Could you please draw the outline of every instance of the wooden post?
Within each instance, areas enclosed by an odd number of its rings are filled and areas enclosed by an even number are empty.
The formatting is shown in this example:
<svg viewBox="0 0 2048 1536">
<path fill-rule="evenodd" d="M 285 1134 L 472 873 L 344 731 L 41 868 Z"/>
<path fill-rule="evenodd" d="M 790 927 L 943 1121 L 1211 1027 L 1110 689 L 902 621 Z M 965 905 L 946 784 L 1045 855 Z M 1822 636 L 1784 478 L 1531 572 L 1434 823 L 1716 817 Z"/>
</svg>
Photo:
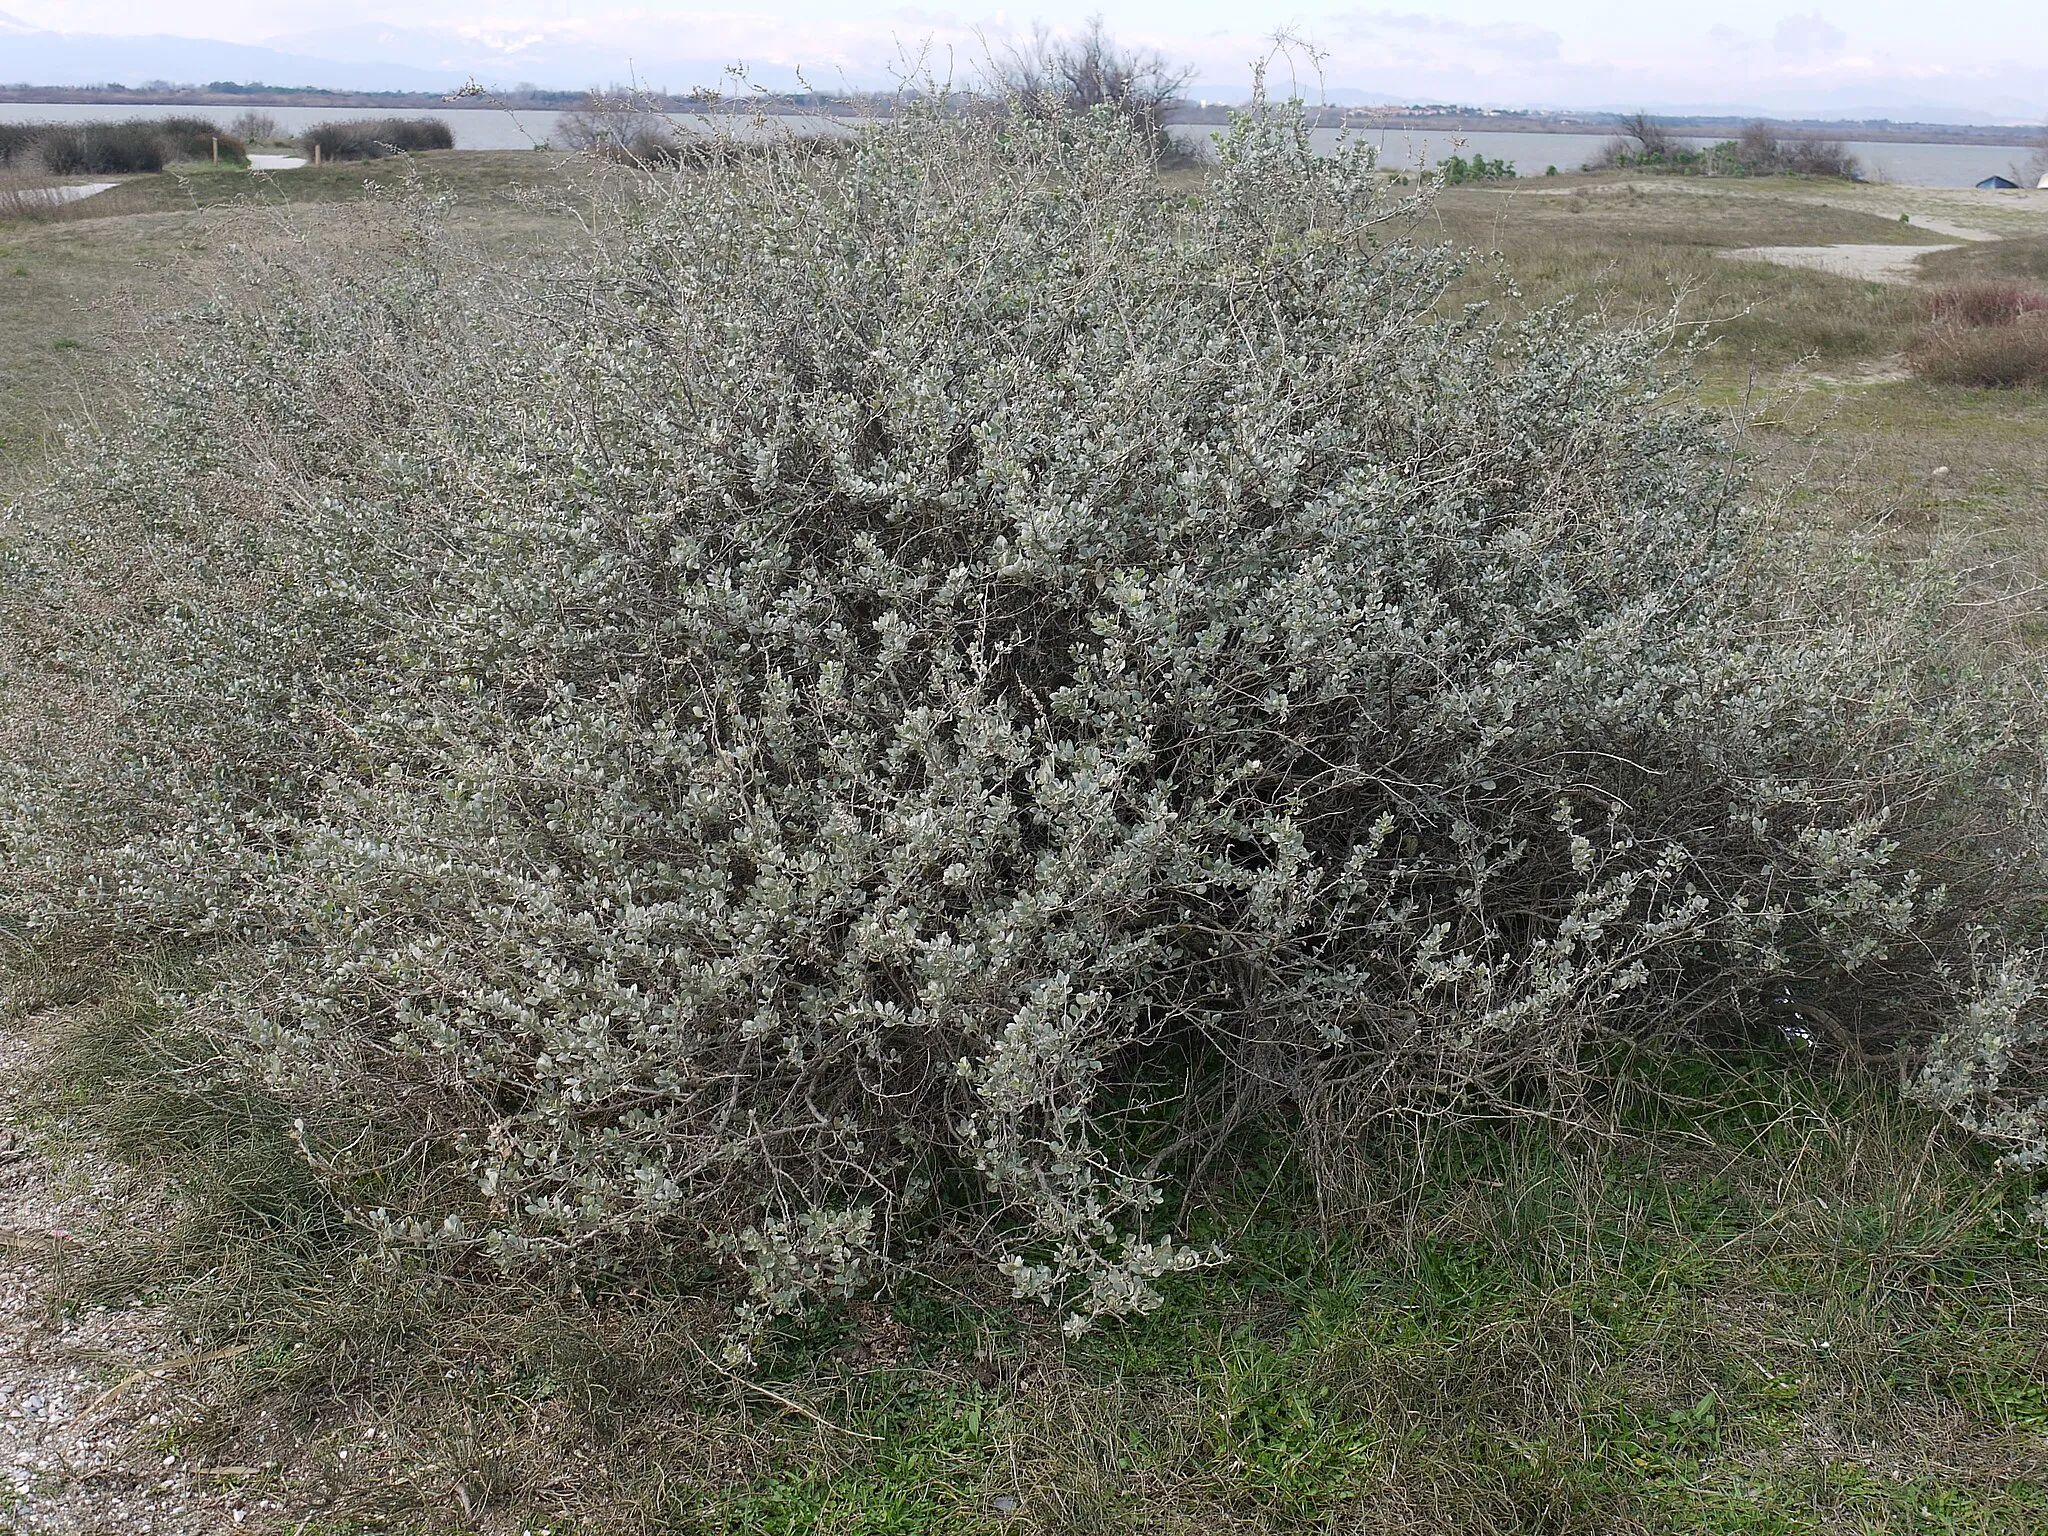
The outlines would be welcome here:
<svg viewBox="0 0 2048 1536">
<path fill-rule="evenodd" d="M 218 136 L 212 137 L 212 161 L 217 165 L 219 161 L 219 147 Z"/>
<path fill-rule="evenodd" d="M 321 164 L 321 145 L 317 140 L 313 147 L 313 163 L 316 168 Z"/>
</svg>

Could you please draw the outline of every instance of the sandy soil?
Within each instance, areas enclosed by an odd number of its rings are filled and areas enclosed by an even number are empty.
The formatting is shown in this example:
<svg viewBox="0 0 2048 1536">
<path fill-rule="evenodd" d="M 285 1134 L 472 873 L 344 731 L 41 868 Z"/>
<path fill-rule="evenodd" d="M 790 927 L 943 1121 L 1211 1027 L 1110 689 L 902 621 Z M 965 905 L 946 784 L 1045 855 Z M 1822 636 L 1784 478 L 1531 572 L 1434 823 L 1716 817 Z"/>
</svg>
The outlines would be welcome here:
<svg viewBox="0 0 2048 1536">
<path fill-rule="evenodd" d="M 1960 248 L 1955 243 L 1912 246 L 1885 244 L 1842 244 L 1815 246 L 1779 246 L 1718 250 L 1715 255 L 1724 259 L 1768 262 L 1810 268 L 1831 274 L 1892 283 L 1911 283 L 1919 280 L 1918 259 L 1931 252 Z"/>
<path fill-rule="evenodd" d="M 2005 192 L 1964 189 L 1859 185 L 1830 190 L 1828 196 L 1803 196 L 1792 200 L 1822 206 L 1853 208 L 1884 218 L 1908 220 L 1916 230 L 1947 236 L 1954 242 L 1975 243 L 2039 232 L 2048 221 L 2048 195 L 2031 191 Z M 1957 248 L 1953 243 L 1924 245 L 1858 244 L 1759 247 L 1718 251 L 1726 259 L 1766 261 L 1881 282 L 1910 283 L 1920 280 L 1919 258 L 1929 252 Z"/>
<path fill-rule="evenodd" d="M 51 1294 L 52 1259 L 81 1245 L 117 1241 L 121 1226 L 161 1220 L 162 1213 L 113 1166 L 73 1146 L 63 1126 L 26 1124 L 18 1094 L 34 1067 L 33 1044 L 0 1022 L 0 1536 L 212 1536 L 216 1532 L 271 1528 L 282 1514 L 275 1503 L 248 1490 L 270 1480 L 264 1469 L 215 1467 L 178 1450 L 167 1430 L 193 1346 L 175 1337 L 161 1310 L 137 1302 L 119 1307 L 61 1306 Z"/>
</svg>

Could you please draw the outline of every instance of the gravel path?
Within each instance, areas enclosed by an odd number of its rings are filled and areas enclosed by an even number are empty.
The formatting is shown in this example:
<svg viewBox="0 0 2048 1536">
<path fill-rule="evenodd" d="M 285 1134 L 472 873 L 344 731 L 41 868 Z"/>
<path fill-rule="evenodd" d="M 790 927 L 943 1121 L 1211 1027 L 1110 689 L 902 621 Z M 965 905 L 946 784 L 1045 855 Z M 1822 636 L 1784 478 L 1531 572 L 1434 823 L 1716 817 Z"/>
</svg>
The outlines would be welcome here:
<svg viewBox="0 0 2048 1536">
<path fill-rule="evenodd" d="M 185 1455 L 164 1453 L 180 1401 L 177 1363 L 193 1352 L 173 1335 L 161 1310 L 145 1306 L 59 1309 L 49 1299 L 52 1259 L 72 1245 L 118 1241 L 121 1227 L 162 1218 L 116 1167 L 72 1148 L 64 1127 L 25 1124 L 18 1090 L 33 1068 L 33 1043 L 0 1021 L 0 1536 L 197 1536 L 274 1527 L 283 1512 L 251 1489 L 271 1481 L 260 1469 L 223 1469 Z"/>
</svg>

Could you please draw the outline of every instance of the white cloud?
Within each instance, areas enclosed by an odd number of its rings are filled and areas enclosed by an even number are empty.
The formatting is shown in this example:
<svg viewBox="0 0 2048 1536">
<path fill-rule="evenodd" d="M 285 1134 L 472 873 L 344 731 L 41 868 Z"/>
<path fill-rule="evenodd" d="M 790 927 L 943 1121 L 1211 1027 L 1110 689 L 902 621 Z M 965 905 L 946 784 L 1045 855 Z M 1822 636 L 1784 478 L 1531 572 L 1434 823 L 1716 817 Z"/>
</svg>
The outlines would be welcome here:
<svg viewBox="0 0 2048 1536">
<path fill-rule="evenodd" d="M 1515 0 L 1338 0 L 1290 14 L 1216 0 L 996 0 L 1003 8 L 979 9 L 986 0 L 727 0 L 718 9 L 681 0 L 352 0 L 213 0 L 204 11 L 151 11 L 133 0 L 0 0 L 28 26 L 133 37 L 171 28 L 323 58 L 476 72 L 481 80 L 574 86 L 623 78 L 629 68 L 650 84 L 715 83 L 721 67 L 739 59 L 781 84 L 798 67 L 818 84 L 887 85 L 922 48 L 933 71 L 958 78 L 1027 28 L 1034 14 L 1071 27 L 1099 4 L 1117 35 L 1198 67 L 1197 92 L 1210 98 L 1238 96 L 1270 44 L 1271 23 L 1286 19 L 1327 54 L 1320 75 L 1325 87 L 1405 100 L 1461 100 L 1494 105 L 1665 106 L 1761 110 L 2036 117 L 2048 111 L 2048 7 L 2039 0 L 1969 0 L 1970 27 L 1928 7 L 1835 8 L 1849 30 L 1818 9 L 1789 14 L 1783 7 L 1827 0 L 1728 0 L 1708 14 L 1654 7 L 1617 26 L 1614 0 L 1549 0 L 1539 9 Z M 1313 91 L 1317 70 L 1297 56 L 1293 71 Z M 1995 57 L 1978 47 L 1985 35 L 2001 39 Z"/>
<path fill-rule="evenodd" d="M 1777 52 L 1799 60 L 1837 57 L 1847 46 L 1847 35 L 1816 12 L 1803 15 L 1787 17 L 1778 24 L 1773 37 L 1773 46 Z"/>
<path fill-rule="evenodd" d="M 1470 23 L 1441 15 L 1357 11 L 1329 18 L 1346 38 L 1377 41 L 1399 59 L 1430 60 L 1468 58 L 1477 53 L 1522 61 L 1543 61 L 1557 58 L 1564 40 L 1555 31 L 1514 23 Z"/>
</svg>

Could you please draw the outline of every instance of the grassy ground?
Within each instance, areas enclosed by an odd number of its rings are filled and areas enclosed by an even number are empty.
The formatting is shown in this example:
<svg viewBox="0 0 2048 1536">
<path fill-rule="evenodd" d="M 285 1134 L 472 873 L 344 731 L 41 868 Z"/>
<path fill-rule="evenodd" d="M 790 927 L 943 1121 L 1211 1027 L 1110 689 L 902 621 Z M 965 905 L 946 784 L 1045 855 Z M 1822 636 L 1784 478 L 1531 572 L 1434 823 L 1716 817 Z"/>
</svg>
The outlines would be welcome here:
<svg viewBox="0 0 2048 1536">
<path fill-rule="evenodd" d="M 1475 250 L 1502 252 L 1527 303 L 1535 306 L 1570 299 L 1617 319 L 1664 315 L 1675 307 L 1731 362 L 1780 370 L 1810 358 L 1831 362 L 1895 352 L 1902 333 L 1916 318 L 1911 294 L 1895 285 L 1869 283 L 1759 262 L 1726 260 L 1720 252 L 1762 246 L 1852 243 L 1930 245 L 1943 239 L 1917 226 L 1865 211 L 1800 201 L 1749 185 L 1727 192 L 1674 189 L 1671 185 L 1577 178 L 1569 190 L 1456 189 L 1437 203 L 1435 220 L 1450 239 Z"/>
<path fill-rule="evenodd" d="M 329 206 L 362 198 L 371 185 L 391 187 L 406 177 L 408 165 L 386 160 L 272 174 L 209 166 L 182 166 L 162 175 L 127 178 L 111 190 L 30 220 L 0 221 L 0 474 L 45 451 L 63 423 L 87 419 L 123 384 L 123 357 L 164 313 L 193 297 L 206 283 L 234 277 L 234 233 L 221 215 L 247 206 L 270 210 L 274 217 L 315 226 Z M 564 177 L 562 157 L 525 152 L 453 153 L 413 156 L 408 166 L 454 198 L 450 215 L 501 243 L 562 240 L 572 222 L 545 198 L 573 196 L 573 177 Z"/>
<path fill-rule="evenodd" d="M 2004 279 L 2048 284 L 2048 234 L 2016 237 L 1993 243 L 1982 243 L 1951 251 L 1935 253 L 1924 260 L 1923 270 L 1931 281 L 1952 282 Z"/>
<path fill-rule="evenodd" d="M 1617 319 L 1679 314 L 1678 339 L 1705 345 L 1693 361 L 1704 402 L 1726 412 L 1758 466 L 1760 485 L 1791 485 L 1795 504 L 1842 526 L 1887 529 L 1901 548 L 1958 547 L 2004 587 L 2038 579 L 2048 567 L 2048 413 L 2038 390 L 1982 390 L 1933 385 L 1907 376 L 1903 356 L 1925 323 L 1925 286 L 2003 279 L 2048 284 L 2048 197 L 2008 201 L 1967 191 L 1847 187 L 1792 180 L 1711 188 L 1608 178 L 1576 177 L 1564 190 L 1456 189 L 1444 195 L 1436 210 L 1445 234 L 1477 252 L 1500 252 L 1520 294 L 1507 308 L 1565 301 Z M 1719 256 L 1719 250 L 1831 243 L 1953 245 L 1921 257 L 1922 286 L 1881 283 Z M 2003 238 L 1965 241 L 1912 221 L 1930 220 Z M 2023 613 L 2023 630 L 2040 634 L 2042 622 Z M 1473 292 L 1498 286 L 1475 274 Z"/>
<path fill-rule="evenodd" d="M 1181 1283 L 1153 1318 L 1068 1344 L 1045 1316 L 1017 1316 L 974 1275 L 844 1307 L 782 1337 L 751 1383 L 713 1362 L 717 1312 L 688 1294 L 516 1295 L 449 1277 L 351 1278 L 344 1230 L 296 1176 L 287 1131 L 254 1100 L 198 1106 L 134 1075 L 135 1062 L 167 1049 L 146 1018 L 112 1012 L 75 1031 L 54 1098 L 72 1129 L 166 1173 L 183 1194 L 184 1222 L 70 1278 L 66 1299 L 169 1298 L 205 1346 L 256 1345 L 206 1384 L 204 1406 L 161 1432 L 166 1453 L 290 1468 L 248 1475 L 249 1493 L 317 1500 L 324 1513 L 305 1532 L 1059 1533 L 1122 1532 L 1822 1533 L 2021 1533 L 2048 1527 L 2048 1280 L 2041 1236 L 1978 1155 L 1874 1082 L 1799 1053 L 1667 1063 L 1660 1097 L 1615 1101 L 1569 1138 L 1534 1123 L 1477 1126 L 1360 1149 L 1382 1201 L 1322 1224 L 1279 1139 L 1249 1139 L 1189 1217 L 1234 1254 L 1230 1268 Z M 266 1440 L 248 1427 L 284 1407 Z"/>
<path fill-rule="evenodd" d="M 160 1448 L 245 1468 L 249 1487 L 319 1511 L 298 1536 L 367 1532 L 1172 1533 L 2023 1533 L 2048 1531 L 2048 1282 L 2041 1236 L 1979 1153 L 1900 1103 L 1896 1086 L 1802 1051 L 1669 1063 L 1664 1097 L 1616 1101 L 1571 1136 L 1532 1123 L 1472 1127 L 1358 1150 L 1376 1205 L 1326 1221 L 1278 1145 L 1253 1138 L 1202 1190 L 1189 1220 L 1236 1255 L 1232 1266 L 1182 1281 L 1158 1316 L 1069 1344 L 1046 1317 L 1016 1314 L 975 1275 L 846 1307 L 782 1338 L 754 1381 L 716 1363 L 717 1306 L 674 1284 L 527 1295 L 458 1275 L 374 1278 L 351 1267 L 350 1231 L 299 1176 L 288 1133 L 259 1097 L 199 1104 L 147 1069 L 177 1062 L 178 1043 L 133 1010 L 37 1013 L 65 1042 L 38 1135 L 89 1138 L 175 1186 L 184 1217 L 57 1278 L 56 1305 L 143 1295 L 176 1305 L 199 1346 L 255 1346 L 194 1380 L 186 1414 L 155 1429 Z M 1725 190 L 1573 177 L 1537 189 L 1457 188 L 1435 204 L 1433 229 L 1511 266 L 1523 305 L 1566 298 L 1615 317 L 1683 308 L 1703 325 L 1702 396 L 1738 426 L 1759 475 L 1817 518 L 1965 547 L 1995 581 L 2039 577 L 2048 554 L 2048 418 L 2041 395 L 1926 385 L 1897 366 L 1922 313 L 1911 290 L 1717 257 L 1750 245 L 1945 241 L 1899 213 L 1971 223 L 2015 237 L 1926 257 L 1929 278 L 2044 278 L 2048 210 L 1903 189 L 1760 183 Z M 0 423 L 20 467 L 103 397 L 128 336 L 234 257 L 210 208 L 253 198 L 307 221 L 395 167 L 140 179 L 55 219 L 0 228 Z M 561 236 L 571 224 L 521 198 L 522 185 L 563 186 L 551 156 L 421 156 L 481 231 L 512 246 Z"/>
</svg>

